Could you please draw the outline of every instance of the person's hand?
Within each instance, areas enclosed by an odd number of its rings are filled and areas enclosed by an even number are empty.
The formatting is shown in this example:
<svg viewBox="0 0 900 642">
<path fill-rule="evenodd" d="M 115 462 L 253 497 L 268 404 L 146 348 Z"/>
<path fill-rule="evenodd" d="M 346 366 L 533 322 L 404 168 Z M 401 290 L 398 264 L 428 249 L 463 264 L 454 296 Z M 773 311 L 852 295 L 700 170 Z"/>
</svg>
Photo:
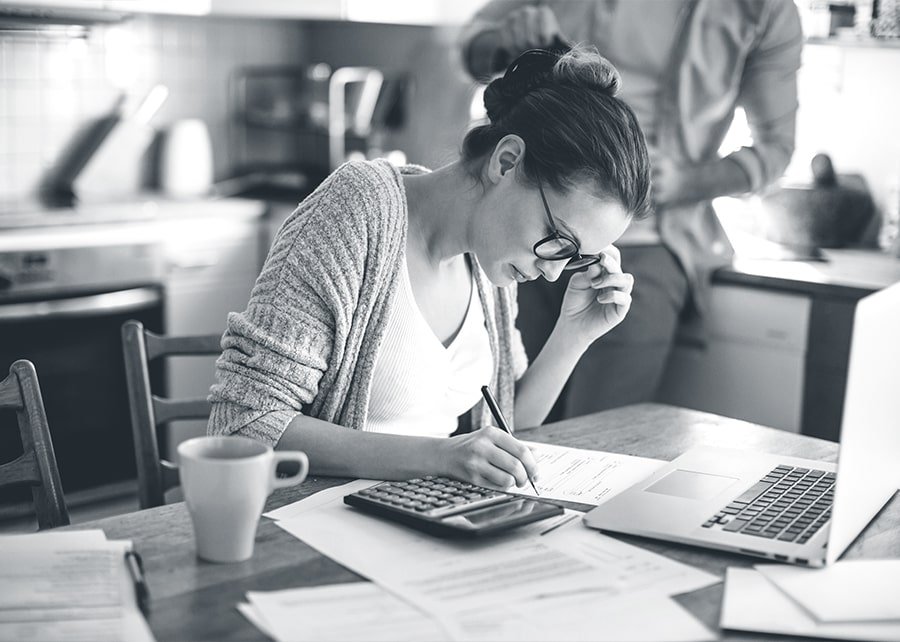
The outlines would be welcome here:
<svg viewBox="0 0 900 642">
<path fill-rule="evenodd" d="M 551 46 L 556 38 L 561 37 L 560 29 L 556 16 L 550 8 L 545 6 L 533 6 L 529 5 L 510 12 L 499 25 L 500 46 L 509 53 L 511 58 L 526 50 L 536 48 L 543 48 Z"/>
<path fill-rule="evenodd" d="M 529 478 L 537 479 L 537 464 L 529 448 L 498 427 L 488 426 L 480 430 L 442 440 L 441 447 L 446 451 L 441 455 L 446 467 L 445 475 L 478 485 L 503 490 L 507 489 L 514 484 L 520 488 L 529 483 Z"/>
<path fill-rule="evenodd" d="M 694 166 L 684 162 L 679 162 L 663 155 L 651 148 L 649 152 L 651 164 L 651 176 L 653 200 L 656 205 L 661 207 L 692 203 L 702 199 L 702 194 L 694 193 L 697 183 Z"/>
<path fill-rule="evenodd" d="M 624 319 L 631 305 L 631 296 L 634 280 L 632 274 L 622 272 L 620 251 L 615 246 L 611 245 L 602 251 L 603 258 L 600 262 L 590 266 L 585 271 L 575 273 L 570 279 L 564 297 L 557 326 L 570 337 L 582 341 L 585 347 L 601 336 L 607 333 Z"/>
</svg>

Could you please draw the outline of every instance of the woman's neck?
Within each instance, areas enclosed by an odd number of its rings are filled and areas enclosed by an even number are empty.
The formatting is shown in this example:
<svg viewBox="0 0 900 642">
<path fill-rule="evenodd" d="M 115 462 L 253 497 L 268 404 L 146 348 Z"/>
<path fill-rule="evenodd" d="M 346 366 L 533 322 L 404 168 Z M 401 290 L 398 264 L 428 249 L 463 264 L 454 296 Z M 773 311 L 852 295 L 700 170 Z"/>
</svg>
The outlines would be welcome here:
<svg viewBox="0 0 900 642">
<path fill-rule="evenodd" d="M 477 185 L 457 162 L 425 174 L 403 176 L 409 219 L 409 242 L 423 253 L 427 261 L 435 268 L 464 254 L 471 247 L 470 236 L 470 223 L 475 202 L 479 193 Z"/>
</svg>

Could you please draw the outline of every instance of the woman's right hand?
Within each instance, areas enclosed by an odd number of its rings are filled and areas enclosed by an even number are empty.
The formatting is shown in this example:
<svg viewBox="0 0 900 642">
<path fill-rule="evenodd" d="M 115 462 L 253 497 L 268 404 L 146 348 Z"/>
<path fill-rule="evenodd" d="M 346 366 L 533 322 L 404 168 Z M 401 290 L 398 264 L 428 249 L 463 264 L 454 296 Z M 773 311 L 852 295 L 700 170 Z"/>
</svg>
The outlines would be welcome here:
<svg viewBox="0 0 900 642">
<path fill-rule="evenodd" d="M 504 431 L 494 426 L 488 426 L 479 430 L 449 438 L 442 442 L 441 458 L 443 466 L 443 475 L 482 486 L 503 490 L 510 488 L 514 484 L 519 487 L 524 487 L 531 480 L 537 480 L 537 462 L 527 446 Z"/>
</svg>

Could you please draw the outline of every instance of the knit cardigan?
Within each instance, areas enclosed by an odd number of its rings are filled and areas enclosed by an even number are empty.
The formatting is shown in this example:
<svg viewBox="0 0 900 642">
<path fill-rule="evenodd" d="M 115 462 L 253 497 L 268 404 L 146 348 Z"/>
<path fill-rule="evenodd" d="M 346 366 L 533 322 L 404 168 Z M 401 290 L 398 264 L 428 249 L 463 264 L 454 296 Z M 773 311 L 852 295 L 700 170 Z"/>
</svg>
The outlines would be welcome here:
<svg viewBox="0 0 900 642">
<path fill-rule="evenodd" d="M 401 173 L 422 173 L 428 170 L 412 166 L 397 168 L 384 160 L 345 163 L 336 170 L 296 208 L 277 233 L 245 311 L 229 313 L 221 344 L 223 351 L 216 363 L 216 380 L 208 397 L 212 407 L 207 433 L 244 435 L 275 446 L 293 417 L 303 414 L 354 429 L 365 428 L 372 375 L 398 285 L 408 226 L 407 202 Z M 503 412 L 513 421 L 515 382 L 527 368 L 527 358 L 516 326 L 516 286 L 493 287 L 473 256 L 468 255 L 486 322 L 494 363 L 492 384 Z M 489 412 L 481 401 L 472 409 L 469 420 L 473 429 L 491 423 Z"/>
</svg>

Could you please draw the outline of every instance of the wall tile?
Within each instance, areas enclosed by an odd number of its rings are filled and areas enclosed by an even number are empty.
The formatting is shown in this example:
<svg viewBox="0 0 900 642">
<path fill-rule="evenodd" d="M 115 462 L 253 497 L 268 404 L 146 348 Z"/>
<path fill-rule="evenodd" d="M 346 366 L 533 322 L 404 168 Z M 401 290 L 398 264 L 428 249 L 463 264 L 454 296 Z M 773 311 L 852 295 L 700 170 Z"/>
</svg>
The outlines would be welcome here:
<svg viewBox="0 0 900 642">
<path fill-rule="evenodd" d="M 195 117 L 204 119 L 210 129 L 215 154 L 214 167 L 216 180 L 230 176 L 237 161 L 231 143 L 231 96 L 229 83 L 234 71 L 248 64 L 305 64 L 307 26 L 299 22 L 239 18 L 138 15 L 119 25 L 93 27 L 86 38 L 66 39 L 0 34 L 0 213 L 33 198 L 39 176 L 89 118 L 96 118 L 110 110 L 119 91 L 126 90 L 139 100 L 154 84 L 163 83 L 171 93 L 150 124 L 161 130 L 177 119 Z"/>
</svg>

